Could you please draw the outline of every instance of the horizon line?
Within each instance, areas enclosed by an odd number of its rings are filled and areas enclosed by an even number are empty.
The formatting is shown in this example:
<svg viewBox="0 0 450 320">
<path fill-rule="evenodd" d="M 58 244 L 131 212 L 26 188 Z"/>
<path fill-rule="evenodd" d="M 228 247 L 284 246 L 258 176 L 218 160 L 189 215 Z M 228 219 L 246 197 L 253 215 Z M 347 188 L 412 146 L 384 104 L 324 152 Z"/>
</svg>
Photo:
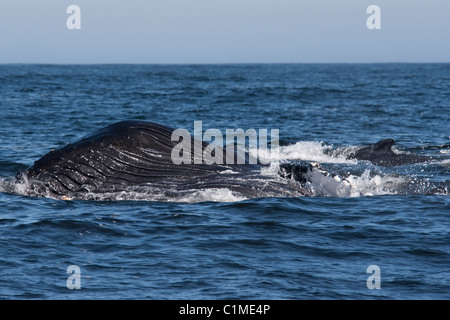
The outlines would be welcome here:
<svg viewBox="0 0 450 320">
<path fill-rule="evenodd" d="M 276 64 L 283 65 L 304 64 L 450 64 L 450 61 L 392 61 L 378 62 L 373 62 L 0 62 L 0 65 L 265 65 Z"/>
</svg>

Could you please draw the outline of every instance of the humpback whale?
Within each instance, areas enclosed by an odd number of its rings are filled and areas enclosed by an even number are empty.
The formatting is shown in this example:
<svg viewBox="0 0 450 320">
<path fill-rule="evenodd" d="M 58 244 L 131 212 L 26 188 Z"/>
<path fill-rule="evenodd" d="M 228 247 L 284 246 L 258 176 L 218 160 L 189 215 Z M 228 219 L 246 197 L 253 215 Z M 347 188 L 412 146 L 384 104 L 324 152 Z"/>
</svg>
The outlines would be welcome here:
<svg viewBox="0 0 450 320">
<path fill-rule="evenodd" d="M 182 197 L 198 190 L 226 188 L 234 194 L 245 198 L 268 197 L 286 197 L 312 195 L 310 190 L 305 185 L 313 168 L 311 164 L 280 163 L 278 177 L 263 175 L 261 168 L 266 165 L 260 163 L 252 164 L 221 164 L 189 163 L 174 164 L 171 158 L 171 152 L 178 142 L 171 139 L 174 129 L 156 123 L 143 121 L 122 121 L 103 128 L 80 140 L 56 150 L 52 150 L 34 163 L 31 167 L 17 175 L 16 179 L 25 180 L 29 184 L 28 195 L 64 199 L 107 199 L 110 193 L 112 199 L 119 193 L 151 194 L 155 200 L 168 200 Z M 397 154 L 392 151 L 393 140 L 384 140 L 375 144 L 358 149 L 349 157 L 371 161 L 376 164 L 389 166 L 430 160 L 429 158 L 410 154 Z M 199 149 L 192 147 L 191 157 L 195 157 Z M 202 141 L 202 152 L 208 145 Z"/>
<path fill-rule="evenodd" d="M 153 193 L 155 199 L 165 200 L 182 196 L 194 190 L 225 188 L 238 195 L 245 197 L 289 196 L 308 195 L 310 192 L 291 179 L 283 179 L 277 180 L 260 174 L 260 166 L 256 164 L 186 164 L 174 164 L 171 158 L 171 152 L 178 142 L 170 140 L 174 129 L 156 123 L 140 121 L 122 121 L 106 127 L 78 141 L 46 154 L 20 176 L 31 184 L 28 195 L 52 197 L 66 199 L 96 199 L 96 195 L 101 195 L 100 199 L 105 199 L 105 194 L 116 194 L 120 192 Z M 195 157 L 197 150 L 192 147 L 191 158 Z M 202 141 L 202 152 L 207 145 Z"/>
<path fill-rule="evenodd" d="M 398 153 L 394 152 L 393 147 L 395 141 L 392 139 L 385 139 L 371 145 L 358 148 L 354 153 L 350 155 L 349 159 L 367 160 L 374 164 L 381 166 L 398 166 L 419 163 L 425 162 L 433 160 L 433 157 L 419 155 L 408 153 Z"/>
</svg>

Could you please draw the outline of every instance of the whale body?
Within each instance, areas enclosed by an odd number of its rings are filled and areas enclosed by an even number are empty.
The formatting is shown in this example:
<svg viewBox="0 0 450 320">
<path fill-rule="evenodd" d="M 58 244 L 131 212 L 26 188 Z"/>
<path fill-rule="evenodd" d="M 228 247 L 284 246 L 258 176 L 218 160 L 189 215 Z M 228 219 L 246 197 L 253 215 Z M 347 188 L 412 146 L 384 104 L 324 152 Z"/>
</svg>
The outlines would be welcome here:
<svg viewBox="0 0 450 320">
<path fill-rule="evenodd" d="M 419 155 L 408 153 L 398 153 L 394 152 L 393 147 L 395 141 L 392 139 L 385 139 L 371 145 L 358 148 L 355 153 L 348 158 L 354 158 L 358 160 L 367 160 L 374 164 L 381 166 L 398 166 L 419 163 L 425 162 L 433 160 L 433 157 Z"/>
<path fill-rule="evenodd" d="M 280 163 L 277 176 L 262 174 L 262 168 L 269 166 L 248 161 L 249 155 L 245 153 L 246 163 L 223 164 L 189 163 L 175 164 L 172 160 L 172 151 L 179 142 L 171 140 L 174 129 L 157 123 L 142 121 L 122 121 L 106 127 L 76 142 L 51 151 L 38 160 L 27 170 L 18 174 L 17 179 L 28 182 L 27 194 L 33 196 L 48 197 L 60 199 L 99 199 L 104 200 L 115 199 L 118 193 L 124 195 L 120 199 L 127 199 L 127 194 L 134 194 L 132 198 L 136 199 L 136 194 L 148 195 L 155 200 L 164 200 L 178 199 L 200 190 L 209 190 L 226 189 L 235 196 L 245 198 L 268 197 L 292 197 L 313 195 L 312 190 L 305 185 L 310 181 L 312 170 L 318 171 L 316 166 L 310 164 L 288 163 Z M 369 146 L 359 148 L 348 157 L 370 161 L 377 165 L 390 166 L 431 160 L 430 158 L 411 154 L 398 154 L 392 151 L 393 140 L 388 139 Z M 201 148 L 195 148 L 194 137 L 189 137 L 192 141 L 191 158 L 196 157 L 196 152 L 203 152 L 208 145 L 204 142 L 200 142 Z M 218 148 L 215 152 L 225 152 L 225 148 Z"/>
<path fill-rule="evenodd" d="M 171 152 L 178 142 L 170 140 L 174 129 L 156 123 L 140 121 L 122 121 L 106 127 L 81 140 L 50 152 L 34 163 L 22 176 L 30 182 L 29 194 L 36 196 L 47 196 L 67 199 L 95 199 L 98 194 L 103 200 L 106 193 L 115 194 L 122 192 L 153 193 L 156 199 L 164 200 L 182 196 L 194 190 L 215 189 L 225 188 L 236 194 L 248 198 L 274 196 L 297 196 L 310 194 L 307 190 L 291 179 L 282 179 L 276 180 L 260 174 L 260 165 L 254 164 L 184 164 L 174 164 L 171 158 Z M 207 145 L 202 142 L 202 152 Z M 190 156 L 195 157 L 194 147 Z"/>
</svg>

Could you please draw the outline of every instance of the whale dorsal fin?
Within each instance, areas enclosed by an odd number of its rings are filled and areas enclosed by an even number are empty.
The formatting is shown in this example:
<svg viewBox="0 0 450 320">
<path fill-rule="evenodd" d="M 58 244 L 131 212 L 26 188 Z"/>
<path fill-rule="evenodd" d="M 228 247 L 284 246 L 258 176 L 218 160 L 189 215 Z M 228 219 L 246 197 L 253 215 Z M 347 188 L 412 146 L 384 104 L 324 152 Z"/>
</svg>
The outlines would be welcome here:
<svg viewBox="0 0 450 320">
<path fill-rule="evenodd" d="M 392 152 L 392 146 L 394 145 L 395 141 L 392 139 L 385 139 L 378 142 L 373 145 L 373 151 L 379 153 L 388 153 Z"/>
</svg>

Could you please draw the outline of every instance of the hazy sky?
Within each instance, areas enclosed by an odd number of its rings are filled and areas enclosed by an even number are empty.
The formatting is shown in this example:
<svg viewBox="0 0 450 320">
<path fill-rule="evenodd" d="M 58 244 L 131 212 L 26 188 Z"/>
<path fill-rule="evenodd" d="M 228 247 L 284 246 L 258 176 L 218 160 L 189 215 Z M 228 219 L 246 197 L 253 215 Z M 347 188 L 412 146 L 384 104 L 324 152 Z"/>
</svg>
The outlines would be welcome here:
<svg viewBox="0 0 450 320">
<path fill-rule="evenodd" d="M 308 0 L 123 0 L 0 0 L 0 63 L 211 63 L 284 62 L 450 62 L 450 0 Z M 75 4 L 81 8 L 81 30 L 69 30 L 65 24 L 70 15 L 66 13 L 67 6 Z M 381 30 L 369 30 L 365 23 L 369 16 L 366 12 L 368 5 L 378 5 L 381 10 Z"/>
</svg>

